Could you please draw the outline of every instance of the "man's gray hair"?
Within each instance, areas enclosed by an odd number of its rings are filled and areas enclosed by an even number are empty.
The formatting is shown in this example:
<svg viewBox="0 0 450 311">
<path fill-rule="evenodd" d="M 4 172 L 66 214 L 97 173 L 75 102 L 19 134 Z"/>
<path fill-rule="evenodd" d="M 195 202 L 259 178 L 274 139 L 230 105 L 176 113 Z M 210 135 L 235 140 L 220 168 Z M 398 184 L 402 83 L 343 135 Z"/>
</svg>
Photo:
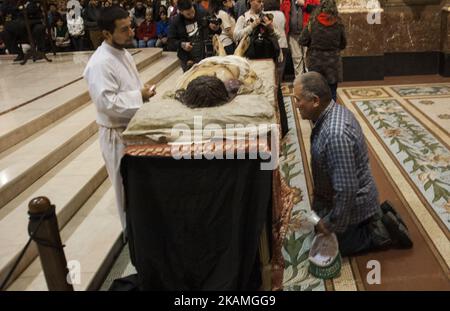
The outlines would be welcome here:
<svg viewBox="0 0 450 311">
<path fill-rule="evenodd" d="M 315 95 L 319 98 L 321 102 L 330 102 L 332 98 L 331 90 L 326 80 L 320 73 L 316 72 L 307 72 L 296 78 L 293 85 L 298 84 L 298 83 L 302 85 L 302 96 L 307 97 L 305 98 L 312 99 Z"/>
</svg>

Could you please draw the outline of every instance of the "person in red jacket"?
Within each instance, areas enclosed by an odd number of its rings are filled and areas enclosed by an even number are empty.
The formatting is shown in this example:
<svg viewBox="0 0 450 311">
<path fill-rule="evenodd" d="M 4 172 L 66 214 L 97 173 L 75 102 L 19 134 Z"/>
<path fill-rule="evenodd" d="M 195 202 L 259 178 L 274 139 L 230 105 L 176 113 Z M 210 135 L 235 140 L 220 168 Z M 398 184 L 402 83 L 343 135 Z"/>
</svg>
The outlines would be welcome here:
<svg viewBox="0 0 450 311">
<path fill-rule="evenodd" d="M 157 40 L 157 31 L 156 24 L 157 23 L 153 22 L 152 13 L 148 12 L 145 17 L 145 21 L 140 24 L 137 30 L 138 46 L 139 48 L 150 47 L 155 47 Z"/>
<path fill-rule="evenodd" d="M 315 10 L 314 9 L 320 5 L 320 0 L 298 0 L 297 3 L 302 7 L 303 15 L 303 27 L 306 27 L 307 23 L 308 24 L 311 13 Z"/>
</svg>

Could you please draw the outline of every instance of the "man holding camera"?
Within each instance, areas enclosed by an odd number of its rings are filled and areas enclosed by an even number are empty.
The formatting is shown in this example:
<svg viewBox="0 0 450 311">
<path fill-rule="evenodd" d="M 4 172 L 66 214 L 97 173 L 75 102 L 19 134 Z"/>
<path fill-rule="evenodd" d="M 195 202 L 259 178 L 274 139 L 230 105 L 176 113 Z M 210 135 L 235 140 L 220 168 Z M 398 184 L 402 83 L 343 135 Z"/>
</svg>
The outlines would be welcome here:
<svg viewBox="0 0 450 311">
<path fill-rule="evenodd" d="M 177 6 L 179 14 L 172 19 L 169 26 L 168 37 L 168 46 L 169 50 L 177 51 L 177 55 L 180 60 L 183 71 L 187 71 L 196 63 L 208 56 L 207 46 L 212 34 L 216 33 L 220 33 L 220 23 L 213 20 L 207 16 L 206 12 L 197 5 L 193 4 L 191 0 L 179 0 Z"/>
<path fill-rule="evenodd" d="M 280 52 L 280 48 L 277 40 L 282 36 L 274 27 L 273 22 L 273 14 L 265 14 L 263 11 L 263 0 L 248 0 L 251 8 L 241 16 L 237 20 L 234 32 L 234 38 L 235 42 L 238 42 L 246 36 L 250 37 L 250 45 L 247 51 L 246 56 L 251 59 L 258 58 L 273 58 L 276 62 Z"/>
</svg>

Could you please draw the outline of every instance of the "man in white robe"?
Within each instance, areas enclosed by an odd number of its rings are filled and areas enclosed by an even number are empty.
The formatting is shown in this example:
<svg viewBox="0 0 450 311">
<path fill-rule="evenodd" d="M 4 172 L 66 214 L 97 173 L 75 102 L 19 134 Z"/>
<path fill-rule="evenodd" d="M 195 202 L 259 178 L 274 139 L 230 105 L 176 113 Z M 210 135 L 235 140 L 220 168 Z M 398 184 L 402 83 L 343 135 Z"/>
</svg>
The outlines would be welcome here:
<svg viewBox="0 0 450 311">
<path fill-rule="evenodd" d="M 120 170 L 120 163 L 124 150 L 124 145 L 121 138 L 121 134 L 138 109 L 151 97 L 155 94 L 154 87 L 147 85 L 143 86 L 131 54 L 124 48 L 131 45 L 134 32 L 131 26 L 131 19 L 126 11 L 118 7 L 112 7 L 102 12 L 99 21 L 99 26 L 105 39 L 102 44 L 91 57 L 86 67 L 83 75 L 87 82 L 90 96 L 96 106 L 97 112 L 96 122 L 99 126 L 99 136 L 102 153 L 109 177 L 115 190 L 116 201 L 124 233 L 126 225 L 125 219 L 124 192 Z"/>
</svg>

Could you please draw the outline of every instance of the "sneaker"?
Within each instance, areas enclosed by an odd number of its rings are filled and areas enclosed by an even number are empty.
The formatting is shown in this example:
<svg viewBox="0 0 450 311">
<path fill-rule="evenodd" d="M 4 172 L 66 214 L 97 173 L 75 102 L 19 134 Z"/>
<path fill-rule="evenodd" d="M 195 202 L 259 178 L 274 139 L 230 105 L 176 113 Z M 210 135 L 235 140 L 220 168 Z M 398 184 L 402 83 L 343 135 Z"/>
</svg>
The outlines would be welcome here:
<svg viewBox="0 0 450 311">
<path fill-rule="evenodd" d="M 407 228 L 407 226 L 403 220 L 398 212 L 394 209 L 393 205 L 390 201 L 386 200 L 388 201 L 383 202 L 380 206 L 384 214 L 388 213 L 386 212 L 391 212 L 398 220 L 398 221 L 402 223 L 405 228 Z"/>
<path fill-rule="evenodd" d="M 409 236 L 408 230 L 398 219 L 392 212 L 389 211 L 382 216 L 382 221 L 389 233 L 393 242 L 393 245 L 402 248 L 411 248 L 413 245 L 413 243 Z"/>
</svg>

